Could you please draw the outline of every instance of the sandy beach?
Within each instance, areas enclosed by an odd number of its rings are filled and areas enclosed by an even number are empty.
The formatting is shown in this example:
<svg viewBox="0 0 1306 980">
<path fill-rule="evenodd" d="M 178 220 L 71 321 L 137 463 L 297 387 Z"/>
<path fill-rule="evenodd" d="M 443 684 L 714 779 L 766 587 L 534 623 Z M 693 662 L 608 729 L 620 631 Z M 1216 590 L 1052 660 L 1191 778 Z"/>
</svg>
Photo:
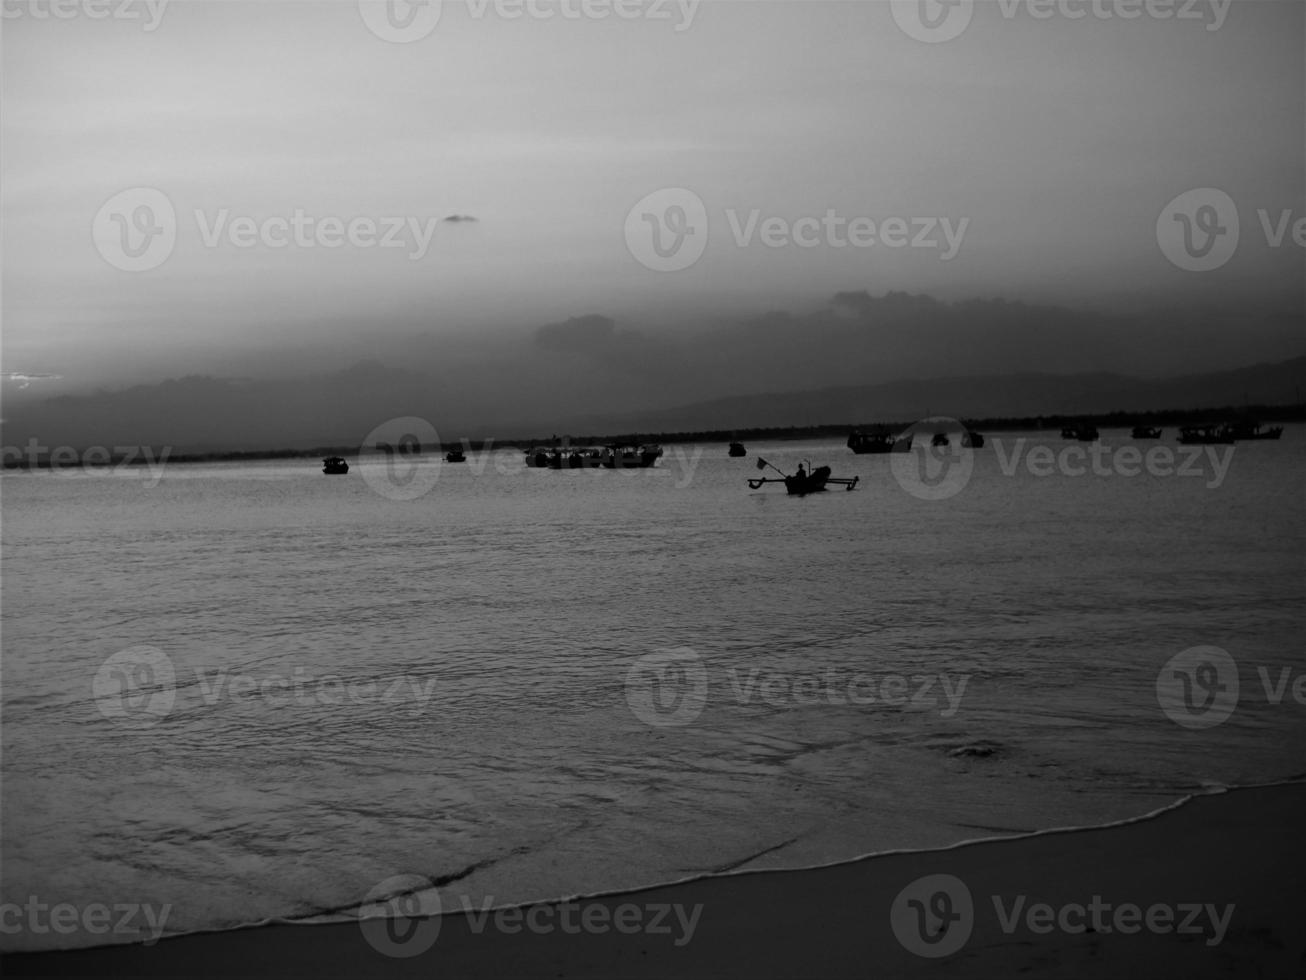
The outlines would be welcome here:
<svg viewBox="0 0 1306 980">
<path fill-rule="evenodd" d="M 1298 875 L 1305 862 L 1306 783 L 1293 783 L 1203 796 L 1133 823 L 968 843 L 942 850 L 881 855 L 823 868 L 717 876 L 650 889 L 489 913 L 464 911 L 455 892 L 441 892 L 442 917 L 386 924 L 373 920 L 370 937 L 357 924 L 271 926 L 166 939 L 158 943 L 6 957 L 7 976 L 112 976 L 801 977 L 924 976 L 982 978 L 1028 974 L 1041 977 L 1284 977 L 1300 975 L 1306 944 L 1298 928 L 1305 911 Z"/>
</svg>

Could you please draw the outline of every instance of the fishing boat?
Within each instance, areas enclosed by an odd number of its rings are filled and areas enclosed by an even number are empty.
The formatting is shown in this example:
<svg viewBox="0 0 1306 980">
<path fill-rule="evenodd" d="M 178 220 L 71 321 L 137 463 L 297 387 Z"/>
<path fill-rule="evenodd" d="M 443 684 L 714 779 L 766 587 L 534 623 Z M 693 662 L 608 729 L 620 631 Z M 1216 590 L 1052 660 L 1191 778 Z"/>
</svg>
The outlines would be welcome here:
<svg viewBox="0 0 1306 980">
<path fill-rule="evenodd" d="M 1100 435 L 1096 426 L 1086 423 L 1082 423 L 1064 427 L 1061 432 L 1062 438 L 1086 442 L 1098 441 Z"/>
<path fill-rule="evenodd" d="M 985 443 L 985 437 L 980 433 L 968 429 L 964 431 L 962 438 L 962 446 L 965 448 L 980 449 L 984 447 Z"/>
<path fill-rule="evenodd" d="M 1229 435 L 1236 441 L 1244 441 L 1279 440 L 1284 430 L 1282 426 L 1278 426 L 1266 428 L 1258 421 L 1245 419 L 1228 423 L 1225 427 Z"/>
<path fill-rule="evenodd" d="M 446 453 L 445 458 L 446 462 L 451 463 L 461 463 L 466 462 L 466 456 L 462 449 L 456 448 Z"/>
<path fill-rule="evenodd" d="M 950 439 L 947 433 L 936 433 L 931 440 L 931 446 L 934 448 L 945 448 L 950 446 Z"/>
<path fill-rule="evenodd" d="M 1153 427 L 1141 426 L 1137 426 L 1132 429 L 1132 436 L 1134 439 L 1145 440 L 1157 439 L 1161 437 L 1162 433 L 1162 429 Z"/>
<path fill-rule="evenodd" d="M 754 490 L 761 489 L 765 484 L 782 482 L 790 496 L 805 496 L 812 493 L 824 492 L 832 485 L 843 486 L 847 492 L 853 490 L 859 482 L 859 477 L 847 478 L 836 478 L 831 475 L 831 468 L 827 466 L 812 469 L 810 461 L 806 461 L 793 476 L 786 474 L 759 456 L 757 466 L 759 470 L 770 468 L 779 473 L 780 477 L 762 477 L 748 480 L 749 487 Z"/>
<path fill-rule="evenodd" d="M 531 468 L 542 468 L 558 470 L 567 469 L 584 469 L 599 468 L 606 465 L 607 451 L 598 447 L 555 447 L 549 448 L 537 447 L 526 451 L 525 458 L 526 465 Z"/>
<path fill-rule="evenodd" d="M 610 469 L 650 468 L 663 456 L 663 449 L 657 444 L 644 444 L 639 446 L 625 445 L 614 445 L 607 447 L 601 465 Z"/>
<path fill-rule="evenodd" d="M 849 434 L 847 442 L 848 448 L 858 455 L 871 454 L 885 454 L 893 452 L 909 452 L 911 448 L 911 435 L 895 434 L 886 429 L 870 432 L 855 431 Z"/>
<path fill-rule="evenodd" d="M 329 475 L 344 475 L 348 473 L 349 469 L 349 464 L 344 458 L 336 456 L 324 458 L 323 463 L 323 473 Z"/>
<path fill-rule="evenodd" d="M 729 446 L 729 456 L 733 458 L 738 458 L 746 456 L 747 451 L 743 444 L 739 442 L 732 442 Z"/>
<path fill-rule="evenodd" d="M 1179 435 L 1179 443 L 1186 445 L 1226 445 L 1233 444 L 1235 440 L 1228 426 L 1221 424 L 1204 424 L 1181 427 Z"/>
</svg>

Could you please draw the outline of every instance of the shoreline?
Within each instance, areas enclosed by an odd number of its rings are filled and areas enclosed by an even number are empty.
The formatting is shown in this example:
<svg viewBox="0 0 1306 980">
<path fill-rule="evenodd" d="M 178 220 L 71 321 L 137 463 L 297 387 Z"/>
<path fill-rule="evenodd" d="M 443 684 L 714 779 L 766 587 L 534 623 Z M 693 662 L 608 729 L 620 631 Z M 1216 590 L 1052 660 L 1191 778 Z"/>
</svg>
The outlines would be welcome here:
<svg viewBox="0 0 1306 980">
<path fill-rule="evenodd" d="M 759 870 L 704 876 L 630 890 L 467 912 L 450 890 L 439 919 L 371 920 L 371 943 L 358 922 L 327 924 L 277 923 L 164 938 L 153 946 L 126 944 L 3 956 L 4 972 L 13 976 L 435 975 L 504 977 L 813 976 L 924 976 L 991 977 L 1035 970 L 1039 976 L 1206 976 L 1293 975 L 1306 951 L 1296 929 L 1306 908 L 1295 874 L 1306 860 L 1300 828 L 1306 818 L 1306 782 L 1285 782 L 1189 796 L 1150 813 L 1105 825 L 1047 829 L 1023 836 L 975 839 L 938 849 L 884 852 L 803 869 Z M 973 902 L 971 922 L 959 921 L 960 948 L 934 959 L 906 948 L 913 940 L 910 883 L 928 874 L 963 882 Z M 1039 906 L 1046 904 L 1071 927 L 1085 920 L 1096 896 L 1108 908 L 1084 932 L 1047 928 Z M 411 940 L 391 947 L 397 956 L 378 951 L 397 937 Z M 940 901 L 938 887 L 928 886 L 924 902 Z M 667 909 L 655 929 L 655 907 Z"/>
<path fill-rule="evenodd" d="M 1057 431 L 1073 425 L 1091 425 L 1105 429 L 1128 429 L 1138 426 L 1174 427 L 1187 424 L 1218 423 L 1250 412 L 1266 424 L 1306 422 L 1306 408 L 1294 405 L 1179 410 L 967 419 L 959 420 L 968 428 L 984 433 Z M 245 462 L 323 458 L 329 456 L 358 457 L 364 449 L 363 445 L 173 453 L 170 447 L 159 447 L 160 457 L 152 447 L 85 447 L 74 450 L 77 458 L 55 467 L 48 457 L 44 459 L 14 459 L 11 452 L 19 447 L 6 447 L 2 470 L 20 472 L 49 470 L 188 463 Z M 798 441 L 812 439 L 844 439 L 853 431 L 898 431 L 912 424 L 911 420 L 783 427 L 705 430 L 677 432 L 642 432 L 566 437 L 570 446 L 651 443 L 685 445 L 707 443 Z M 552 437 L 497 439 L 493 437 L 464 438 L 425 448 L 433 455 L 460 448 L 468 452 L 508 448 L 522 451 L 552 444 Z M 97 449 L 105 449 L 105 457 L 92 460 L 82 457 Z M 113 450 L 131 450 L 130 455 L 120 452 L 116 456 Z"/>
</svg>

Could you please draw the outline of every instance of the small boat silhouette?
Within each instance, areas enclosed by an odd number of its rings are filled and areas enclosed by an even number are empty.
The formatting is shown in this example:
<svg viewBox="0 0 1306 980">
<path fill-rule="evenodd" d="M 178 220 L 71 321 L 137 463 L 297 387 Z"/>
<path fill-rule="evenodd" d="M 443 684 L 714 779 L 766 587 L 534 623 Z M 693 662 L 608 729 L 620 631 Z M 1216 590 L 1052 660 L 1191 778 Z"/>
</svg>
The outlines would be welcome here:
<svg viewBox="0 0 1306 980">
<path fill-rule="evenodd" d="M 765 477 L 747 480 L 750 488 L 756 490 L 769 483 L 784 483 L 788 495 L 801 496 L 826 491 L 829 485 L 841 485 L 849 492 L 856 487 L 860 477 L 846 478 L 836 478 L 831 476 L 831 468 L 827 466 L 811 469 L 810 461 L 804 461 L 794 475 L 786 474 L 759 456 L 757 463 L 759 471 L 768 467 L 781 474 L 779 478 Z"/>
<path fill-rule="evenodd" d="M 329 475 L 343 475 L 348 473 L 349 469 L 349 465 L 347 461 L 341 457 L 335 456 L 323 459 L 323 473 Z"/>
</svg>

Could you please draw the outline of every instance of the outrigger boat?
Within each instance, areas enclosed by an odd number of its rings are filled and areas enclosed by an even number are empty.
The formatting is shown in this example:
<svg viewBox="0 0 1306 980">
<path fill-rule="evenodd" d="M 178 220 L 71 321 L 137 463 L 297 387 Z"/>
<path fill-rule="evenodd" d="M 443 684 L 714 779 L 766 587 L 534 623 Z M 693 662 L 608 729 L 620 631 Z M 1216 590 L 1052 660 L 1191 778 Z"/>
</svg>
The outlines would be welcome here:
<svg viewBox="0 0 1306 980">
<path fill-rule="evenodd" d="M 805 461 L 806 467 L 801 465 L 797 474 L 788 475 L 759 456 L 757 466 L 760 471 L 768 467 L 781 474 L 779 478 L 765 477 L 748 480 L 750 489 L 757 490 L 769 483 L 784 483 L 788 495 L 803 496 L 808 494 L 826 491 L 830 485 L 843 485 L 846 491 L 854 490 L 859 481 L 859 477 L 847 478 L 836 478 L 831 476 L 831 467 L 825 466 L 810 470 L 810 461 Z"/>
</svg>

